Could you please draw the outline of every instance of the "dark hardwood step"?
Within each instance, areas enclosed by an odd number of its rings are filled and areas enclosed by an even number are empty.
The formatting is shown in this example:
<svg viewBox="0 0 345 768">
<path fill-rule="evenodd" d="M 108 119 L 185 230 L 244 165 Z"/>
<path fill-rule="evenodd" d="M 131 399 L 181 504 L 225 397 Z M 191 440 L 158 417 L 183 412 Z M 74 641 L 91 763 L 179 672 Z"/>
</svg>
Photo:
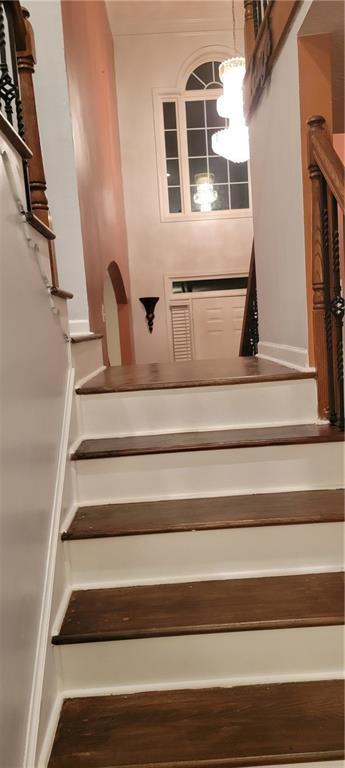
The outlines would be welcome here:
<svg viewBox="0 0 345 768">
<path fill-rule="evenodd" d="M 62 540 L 71 540 L 200 530 L 285 525 L 307 523 L 340 522 L 344 520 L 345 510 L 345 490 L 335 490 L 296 492 L 208 498 L 180 499 L 86 506 L 79 508 L 68 530 L 62 533 Z"/>
<path fill-rule="evenodd" d="M 309 371 L 301 372 L 276 363 L 254 357 L 239 357 L 230 359 L 185 361 L 170 363 L 157 363 L 108 367 L 77 389 L 78 394 L 90 394 L 131 391 L 223 385 L 236 385 L 244 383 L 255 383 L 269 381 L 283 381 L 310 378 L 314 378 L 315 374 Z"/>
<path fill-rule="evenodd" d="M 344 591 L 344 579 L 342 573 L 327 573 L 247 579 L 240 579 L 99 589 L 73 591 L 59 634 L 52 639 L 55 644 L 59 644 L 165 636 L 292 627 L 334 625 L 343 623 Z"/>
<path fill-rule="evenodd" d="M 71 458 L 75 460 L 168 453 L 270 446 L 289 445 L 343 441 L 344 434 L 335 428 L 327 425 L 308 424 L 304 425 L 269 427 L 271 428 L 212 430 L 193 432 L 117 437 L 95 438 L 83 440 Z"/>
<path fill-rule="evenodd" d="M 103 335 L 98 333 L 89 333 L 87 334 L 83 334 L 71 336 L 71 342 L 74 344 L 82 343 L 83 342 L 87 342 L 103 338 Z"/>
<path fill-rule="evenodd" d="M 67 699 L 63 704 L 48 768 L 147 768 L 220 768 L 224 766 L 243 767 L 316 761 L 341 760 L 344 754 L 344 737 L 343 726 L 344 706 L 343 681 L 327 681 L 257 685 L 240 687 L 150 692 L 128 695 Z"/>
</svg>

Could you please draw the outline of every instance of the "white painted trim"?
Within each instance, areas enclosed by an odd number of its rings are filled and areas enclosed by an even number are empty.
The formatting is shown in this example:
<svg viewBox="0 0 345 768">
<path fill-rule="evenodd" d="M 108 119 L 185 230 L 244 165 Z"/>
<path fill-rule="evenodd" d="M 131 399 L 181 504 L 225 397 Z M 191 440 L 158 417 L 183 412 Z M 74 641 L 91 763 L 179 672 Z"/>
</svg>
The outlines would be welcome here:
<svg viewBox="0 0 345 768">
<path fill-rule="evenodd" d="M 65 473 L 74 388 L 74 369 L 70 368 L 68 372 L 63 416 L 58 457 L 56 480 L 54 492 L 45 576 L 42 600 L 42 604 L 38 635 L 28 719 L 24 757 L 23 768 L 32 768 L 35 764 L 35 757 L 38 733 L 41 698 L 42 694 L 46 654 L 49 637 L 49 629 L 51 606 L 53 592 L 56 558 Z"/>
<path fill-rule="evenodd" d="M 315 369 L 309 366 L 309 358 L 307 349 L 268 342 L 259 342 L 258 347 L 258 357 L 282 364 L 297 370 L 303 370 L 314 371 Z"/>
<path fill-rule="evenodd" d="M 90 334 L 89 319 L 71 320 L 70 318 L 69 323 L 70 335 L 76 336 L 81 335 Z"/>
<path fill-rule="evenodd" d="M 85 377 L 77 380 L 76 385 L 79 387 L 106 369 L 106 365 L 103 365 L 97 369 L 89 374 Z"/>
<path fill-rule="evenodd" d="M 42 746 L 40 754 L 37 761 L 37 768 L 47 768 L 47 766 L 54 740 L 59 719 L 61 709 L 65 695 L 64 693 L 59 693 L 52 708 Z"/>
<path fill-rule="evenodd" d="M 63 620 L 65 616 L 70 599 L 74 588 L 71 582 L 66 588 L 63 594 L 55 615 L 52 625 L 51 634 L 53 636 L 59 633 Z M 68 569 L 70 564 L 67 561 Z"/>
</svg>

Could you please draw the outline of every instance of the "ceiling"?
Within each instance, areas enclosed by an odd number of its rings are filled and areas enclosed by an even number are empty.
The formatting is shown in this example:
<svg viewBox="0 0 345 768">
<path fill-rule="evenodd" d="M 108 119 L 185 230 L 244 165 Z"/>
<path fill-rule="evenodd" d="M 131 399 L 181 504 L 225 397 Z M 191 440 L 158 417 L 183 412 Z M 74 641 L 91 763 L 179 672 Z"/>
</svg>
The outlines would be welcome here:
<svg viewBox="0 0 345 768">
<path fill-rule="evenodd" d="M 233 28 L 232 14 L 234 9 L 236 28 L 243 29 L 244 19 L 243 0 L 215 0 L 107 0 L 107 9 L 113 36 L 122 35 L 165 33 L 229 30 Z"/>
</svg>

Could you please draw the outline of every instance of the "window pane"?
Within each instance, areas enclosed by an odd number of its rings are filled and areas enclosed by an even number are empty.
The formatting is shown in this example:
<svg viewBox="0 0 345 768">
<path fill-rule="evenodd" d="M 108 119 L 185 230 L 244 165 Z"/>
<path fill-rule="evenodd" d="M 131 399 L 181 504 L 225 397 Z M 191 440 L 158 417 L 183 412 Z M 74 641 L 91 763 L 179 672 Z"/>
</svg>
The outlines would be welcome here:
<svg viewBox="0 0 345 768">
<path fill-rule="evenodd" d="M 247 289 L 248 279 L 247 277 L 239 277 L 235 278 L 229 277 L 227 278 L 208 278 L 200 279 L 178 280 L 172 282 L 172 293 L 193 293 L 230 290 Z"/>
<path fill-rule="evenodd" d="M 207 173 L 207 158 L 198 158 L 196 159 L 190 159 L 189 161 L 190 183 L 193 184 L 195 183 L 195 175 L 202 173 Z"/>
<path fill-rule="evenodd" d="M 245 209 L 249 208 L 249 199 L 248 184 L 245 183 L 241 184 L 230 184 L 231 194 L 231 209 Z"/>
<path fill-rule="evenodd" d="M 205 131 L 201 130 L 187 130 L 188 144 L 188 151 L 189 157 L 202 156 L 206 156 L 206 138 Z"/>
<path fill-rule="evenodd" d="M 204 84 L 202 83 L 192 74 L 189 78 L 186 85 L 186 90 L 197 90 L 204 89 Z"/>
<path fill-rule="evenodd" d="M 206 63 L 201 65 L 197 67 L 194 71 L 195 75 L 197 75 L 205 84 L 206 85 L 211 82 L 213 81 L 213 71 L 212 62 L 208 62 Z"/>
<path fill-rule="evenodd" d="M 230 178 L 230 182 L 240 182 L 248 180 L 248 167 L 247 162 L 239 163 L 235 163 L 229 162 Z"/>
<path fill-rule="evenodd" d="M 219 116 L 217 110 L 217 103 L 216 99 L 212 100 L 206 101 L 206 108 L 207 128 L 220 128 L 225 127 L 225 119 Z"/>
<path fill-rule="evenodd" d="M 215 156 L 210 158 L 209 163 L 209 167 L 210 173 L 214 174 L 215 178 L 215 183 L 228 182 L 228 173 L 227 160 L 219 156 Z"/>
<path fill-rule="evenodd" d="M 187 128 L 202 128 L 205 126 L 205 122 L 204 101 L 192 101 L 190 102 L 186 102 L 186 116 Z"/>
<path fill-rule="evenodd" d="M 212 135 L 216 132 L 214 129 L 210 129 L 207 131 L 208 139 L 208 154 L 211 156 L 218 156 L 213 152 L 212 147 Z"/>
<path fill-rule="evenodd" d="M 214 62 L 214 80 L 219 83 L 219 86 L 222 87 L 222 86 L 219 75 L 219 69 L 221 62 Z"/>
<path fill-rule="evenodd" d="M 163 102 L 164 129 L 176 129 L 176 106 L 174 102 Z"/>
<path fill-rule="evenodd" d="M 214 210 L 229 210 L 229 191 L 228 185 L 214 185 L 214 188 L 217 193 L 217 199 L 213 205 Z"/>
<path fill-rule="evenodd" d="M 219 89 L 219 87 L 220 87 L 218 82 L 214 82 L 214 81 L 207 84 L 206 89 L 210 90 L 211 89 Z"/>
<path fill-rule="evenodd" d="M 166 158 L 177 158 L 178 156 L 177 131 L 165 131 L 165 136 Z"/>
<path fill-rule="evenodd" d="M 168 188 L 169 202 L 169 213 L 181 213 L 181 195 L 179 187 Z"/>
<path fill-rule="evenodd" d="M 167 178 L 168 186 L 180 186 L 179 164 L 179 160 L 167 160 Z"/>
</svg>

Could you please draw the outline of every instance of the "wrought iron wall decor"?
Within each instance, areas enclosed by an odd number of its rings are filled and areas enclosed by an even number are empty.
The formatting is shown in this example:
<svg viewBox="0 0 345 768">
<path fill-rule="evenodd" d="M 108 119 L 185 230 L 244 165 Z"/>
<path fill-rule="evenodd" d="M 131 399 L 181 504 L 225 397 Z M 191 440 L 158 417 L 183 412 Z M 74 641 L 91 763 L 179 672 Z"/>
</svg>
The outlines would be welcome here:
<svg viewBox="0 0 345 768">
<path fill-rule="evenodd" d="M 145 309 L 146 313 L 146 318 L 149 332 L 152 333 L 153 329 L 153 325 L 155 316 L 155 308 L 159 300 L 159 297 L 140 297 L 139 300 L 143 305 Z"/>
</svg>

